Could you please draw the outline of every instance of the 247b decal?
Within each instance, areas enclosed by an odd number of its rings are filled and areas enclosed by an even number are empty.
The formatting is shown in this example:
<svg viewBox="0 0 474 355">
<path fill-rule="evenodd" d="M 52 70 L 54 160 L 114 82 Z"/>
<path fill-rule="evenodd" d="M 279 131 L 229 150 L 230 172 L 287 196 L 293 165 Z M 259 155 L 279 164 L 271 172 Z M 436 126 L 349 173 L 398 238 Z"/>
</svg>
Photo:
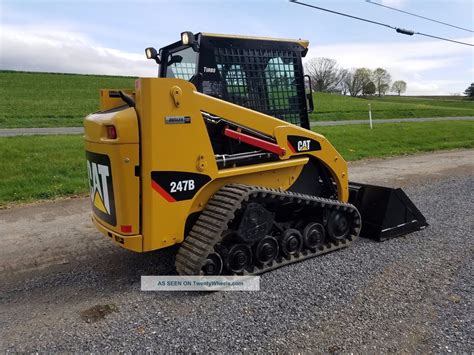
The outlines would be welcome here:
<svg viewBox="0 0 474 355">
<path fill-rule="evenodd" d="M 164 171 L 162 172 L 151 172 L 151 180 L 152 188 L 162 196 L 166 200 L 169 202 L 173 202 L 192 199 L 198 190 L 212 179 L 207 175 L 195 173 L 172 171 Z"/>
</svg>

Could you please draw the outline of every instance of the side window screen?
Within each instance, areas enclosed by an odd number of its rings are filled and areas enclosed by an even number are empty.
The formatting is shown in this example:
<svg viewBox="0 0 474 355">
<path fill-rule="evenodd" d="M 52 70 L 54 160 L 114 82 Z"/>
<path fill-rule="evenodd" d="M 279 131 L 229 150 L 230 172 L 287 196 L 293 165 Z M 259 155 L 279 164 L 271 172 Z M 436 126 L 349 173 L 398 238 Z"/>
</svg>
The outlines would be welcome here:
<svg viewBox="0 0 474 355">
<path fill-rule="evenodd" d="M 185 80 L 189 80 L 196 73 L 196 69 L 197 53 L 193 51 L 192 47 L 188 47 L 188 48 L 175 52 L 171 55 L 176 56 L 181 56 L 182 60 L 181 61 L 167 66 L 167 70 L 166 77 L 171 78 L 177 78 Z M 171 54 L 168 59 L 170 61 Z"/>
<path fill-rule="evenodd" d="M 242 106 L 249 107 L 249 97 L 247 84 L 247 80 L 245 72 L 240 64 L 216 64 L 224 84 L 223 91 L 223 95 L 225 99 L 234 103 Z"/>
<path fill-rule="evenodd" d="M 214 51 L 215 60 L 220 76 L 221 90 L 218 96 L 225 100 L 256 110 L 298 125 L 307 120 L 306 105 L 300 56 L 296 51 L 259 48 L 216 47 Z M 203 93 L 208 93 L 209 88 L 205 87 Z"/>
<path fill-rule="evenodd" d="M 248 97 L 248 93 L 246 81 L 246 77 L 245 73 L 240 65 L 228 65 L 218 64 L 217 66 L 220 73 L 226 84 L 227 92 L 230 95 L 236 95 L 244 97 Z"/>
<path fill-rule="evenodd" d="M 265 69 L 266 84 L 269 101 L 269 109 L 280 114 L 283 119 L 291 122 L 298 119 L 299 117 L 290 112 L 298 111 L 300 103 L 297 93 L 297 89 L 295 77 L 295 70 L 293 62 L 287 60 L 286 64 L 281 57 L 270 58 Z"/>
</svg>

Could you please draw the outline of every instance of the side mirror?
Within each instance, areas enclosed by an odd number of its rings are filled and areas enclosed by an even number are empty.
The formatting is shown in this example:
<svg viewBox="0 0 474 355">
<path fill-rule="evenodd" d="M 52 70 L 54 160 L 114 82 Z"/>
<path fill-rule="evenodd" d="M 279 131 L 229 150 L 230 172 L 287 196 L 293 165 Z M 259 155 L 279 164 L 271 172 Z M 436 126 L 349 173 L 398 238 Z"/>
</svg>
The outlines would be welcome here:
<svg viewBox="0 0 474 355">
<path fill-rule="evenodd" d="M 183 57 L 179 55 L 172 55 L 167 62 L 167 66 L 171 65 L 175 63 L 181 63 L 183 59 Z"/>
<path fill-rule="evenodd" d="M 149 47 L 145 49 L 145 52 L 147 59 L 154 59 L 157 64 L 161 64 L 161 60 L 156 49 L 152 47 Z"/>
<path fill-rule="evenodd" d="M 312 90 L 311 77 L 308 75 L 304 75 L 305 91 L 306 101 L 307 105 L 307 109 L 308 113 L 310 113 L 314 111 L 314 107 Z"/>
</svg>

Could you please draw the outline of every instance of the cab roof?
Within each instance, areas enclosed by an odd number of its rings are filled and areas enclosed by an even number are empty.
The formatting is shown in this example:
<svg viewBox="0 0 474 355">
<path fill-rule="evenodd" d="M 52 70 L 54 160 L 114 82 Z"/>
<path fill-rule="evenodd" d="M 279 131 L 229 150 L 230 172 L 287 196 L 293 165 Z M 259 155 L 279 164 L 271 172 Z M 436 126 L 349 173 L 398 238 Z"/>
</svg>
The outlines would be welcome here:
<svg viewBox="0 0 474 355">
<path fill-rule="evenodd" d="M 280 38 L 264 37 L 253 36 L 237 35 L 222 34 L 212 33 L 201 32 L 201 35 L 208 37 L 215 37 L 228 38 L 243 39 L 264 40 L 283 42 L 288 42 L 297 43 L 306 49 L 309 45 L 309 41 L 307 40 L 297 39 L 299 40 L 293 39 L 284 39 Z"/>
</svg>

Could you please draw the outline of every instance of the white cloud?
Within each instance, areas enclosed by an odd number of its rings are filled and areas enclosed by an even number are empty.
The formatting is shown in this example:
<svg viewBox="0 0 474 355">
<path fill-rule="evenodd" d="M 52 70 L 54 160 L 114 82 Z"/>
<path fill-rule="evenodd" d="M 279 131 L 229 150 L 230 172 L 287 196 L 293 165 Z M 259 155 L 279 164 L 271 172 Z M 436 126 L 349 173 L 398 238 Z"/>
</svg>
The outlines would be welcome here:
<svg viewBox="0 0 474 355">
<path fill-rule="evenodd" d="M 49 28 L 3 25 L 0 37 L 1 53 L 0 64 L 2 69 L 33 71 L 62 72 L 73 73 L 119 75 L 144 76 L 156 76 L 157 70 L 156 65 L 146 60 L 144 54 L 131 53 L 101 46 L 80 33 L 53 28 Z"/>
<path fill-rule="evenodd" d="M 362 66 L 374 68 L 378 66 L 394 68 L 399 68 L 404 71 L 409 72 L 418 72 L 452 65 L 460 55 L 474 55 L 474 50 L 467 47 L 438 41 L 425 41 L 408 43 L 404 42 L 390 43 L 351 43 L 332 45 L 317 45 L 310 48 L 310 54 L 308 57 L 321 56 L 335 58 L 343 67 L 358 67 Z"/>
<path fill-rule="evenodd" d="M 133 53 L 102 46 L 80 32 L 54 27 L 32 27 L 3 25 L 0 34 L 0 69 L 95 74 L 122 75 L 149 77 L 155 77 L 158 69 L 155 63 L 146 59 L 143 53 Z M 382 67 L 390 71 L 394 80 L 405 80 L 408 84 L 408 94 L 448 94 L 455 91 L 462 91 L 453 88 L 464 86 L 463 82 L 472 81 L 472 78 L 465 80 L 466 73 L 473 73 L 474 68 L 456 66 L 467 57 L 474 58 L 474 50 L 468 47 L 437 41 L 425 41 L 421 42 L 375 43 L 352 43 L 329 45 L 312 45 L 307 58 L 316 57 L 327 57 L 336 59 L 340 65 L 347 68 L 358 67 L 367 67 L 371 68 Z M 450 82 L 441 80 L 436 71 L 442 72 L 449 69 L 460 72 Z M 465 38 L 460 40 L 471 41 Z"/>
<path fill-rule="evenodd" d="M 409 84 L 410 90 L 408 93 L 412 95 L 449 95 L 455 93 L 461 93 L 465 89 L 453 90 L 449 90 L 445 89 L 455 87 L 463 88 L 467 85 L 465 80 L 410 80 Z"/>
<path fill-rule="evenodd" d="M 312 57 L 323 57 L 334 58 L 344 68 L 365 67 L 373 69 L 380 67 L 387 69 L 395 80 L 405 80 L 408 84 L 407 94 L 448 94 L 454 89 L 445 87 L 454 84 L 436 80 L 447 70 L 458 72 L 458 66 L 466 58 L 474 58 L 474 48 L 440 41 L 432 40 L 427 41 L 384 43 L 352 43 L 332 45 L 316 45 L 311 47 L 306 61 Z M 472 42 L 471 38 L 462 38 L 461 41 Z M 429 78 L 423 77 L 427 74 L 431 74 Z M 459 78 L 462 74 L 454 74 Z M 436 69 L 440 72 L 433 74 Z"/>
</svg>

